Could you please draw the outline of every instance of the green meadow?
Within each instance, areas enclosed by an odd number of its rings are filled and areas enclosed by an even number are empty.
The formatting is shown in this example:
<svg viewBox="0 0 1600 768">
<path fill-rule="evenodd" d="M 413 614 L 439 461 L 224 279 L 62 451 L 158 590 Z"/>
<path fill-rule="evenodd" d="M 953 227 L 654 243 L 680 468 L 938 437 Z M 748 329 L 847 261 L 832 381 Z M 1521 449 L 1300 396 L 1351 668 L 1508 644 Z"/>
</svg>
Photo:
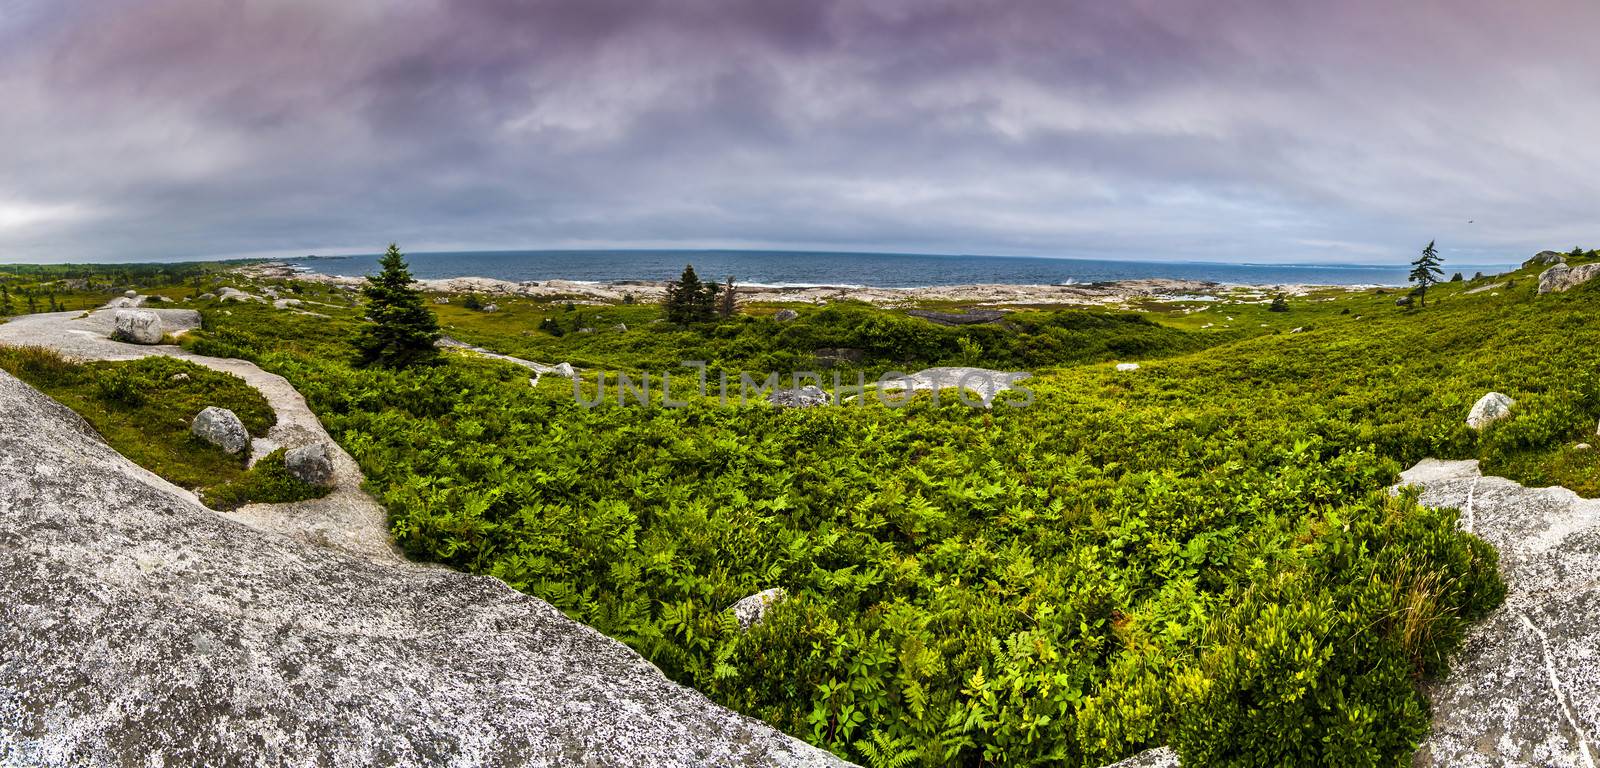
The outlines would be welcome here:
<svg viewBox="0 0 1600 768">
<path fill-rule="evenodd" d="M 1186 765 L 1406 765 L 1429 722 L 1419 683 L 1443 672 L 1467 629 L 1503 598 L 1494 549 L 1456 528 L 1456 510 L 1420 508 L 1411 492 L 1390 492 L 1401 470 L 1424 457 L 1481 459 L 1485 473 L 1600 494 L 1594 442 L 1600 402 L 1600 284 L 1539 296 L 1536 269 L 1434 286 L 1425 308 L 1398 308 L 1395 291 L 1327 289 L 1286 298 L 1287 311 L 1273 311 L 1269 296 L 1237 291 L 1212 302 L 1136 302 L 1123 309 L 1020 308 L 996 324 L 950 327 L 860 303 L 796 306 L 797 320 L 776 321 L 776 305 L 749 304 L 729 319 L 676 327 L 651 303 L 591 305 L 494 296 L 499 312 L 430 303 L 446 335 L 508 355 L 580 368 L 580 390 L 592 395 L 600 370 L 693 376 L 682 360 L 704 360 L 710 373 L 816 370 L 854 377 L 952 364 L 1031 372 L 1032 403 L 1004 394 L 987 410 L 924 394 L 897 408 L 863 397 L 849 405 L 796 410 L 694 397 L 687 407 L 579 405 L 571 380 L 453 351 L 435 365 L 396 371 L 357 365 L 352 341 L 363 320 L 356 294 L 312 283 L 276 284 L 312 315 L 251 303 L 199 302 L 206 326 L 182 342 L 196 353 L 246 358 L 290 379 L 367 475 L 367 489 L 387 507 L 395 537 L 411 556 L 497 577 L 636 649 L 673 679 L 862 765 L 1102 765 L 1160 744 L 1174 745 Z M 1514 397 L 1513 415 L 1479 433 L 1464 425 L 1469 407 L 1489 390 Z M 789 596 L 747 631 L 727 608 L 741 598 L 777 586 Z M 98 373 L 59 373 L 53 393 L 83 413 L 121 407 L 71 392 Z M 184 300 L 220 283 L 255 291 L 262 284 L 206 273 L 167 276 Z M 39 382 L 14 355 L 0 365 Z"/>
</svg>

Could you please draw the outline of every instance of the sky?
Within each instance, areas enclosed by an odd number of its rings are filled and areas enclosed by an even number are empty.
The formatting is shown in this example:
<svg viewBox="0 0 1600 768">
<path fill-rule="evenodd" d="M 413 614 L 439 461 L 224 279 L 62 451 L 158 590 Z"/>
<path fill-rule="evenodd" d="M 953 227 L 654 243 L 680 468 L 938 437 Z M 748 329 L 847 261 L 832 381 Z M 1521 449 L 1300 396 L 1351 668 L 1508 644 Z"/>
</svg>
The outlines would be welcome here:
<svg viewBox="0 0 1600 768">
<path fill-rule="evenodd" d="M 409 250 L 581 248 L 743 247 L 1276 263 L 1387 263 L 1411 259 L 1431 238 L 1457 264 L 1514 263 L 1543 248 L 1600 247 L 1600 9 L 1596 0 L 1050 0 L 1005 2 L 921 0 L 337 0 L 0 0 L 0 261 L 119 261 L 377 252 L 392 240 Z"/>
</svg>

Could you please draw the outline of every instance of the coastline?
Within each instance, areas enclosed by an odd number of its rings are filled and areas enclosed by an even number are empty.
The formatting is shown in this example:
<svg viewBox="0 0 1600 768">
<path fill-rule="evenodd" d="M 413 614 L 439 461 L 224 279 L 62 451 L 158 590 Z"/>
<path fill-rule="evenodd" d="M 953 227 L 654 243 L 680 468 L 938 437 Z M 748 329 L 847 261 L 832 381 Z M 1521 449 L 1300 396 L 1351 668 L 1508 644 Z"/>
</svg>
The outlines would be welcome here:
<svg viewBox="0 0 1600 768">
<path fill-rule="evenodd" d="M 1078 306 L 1116 306 L 1131 301 L 1209 301 L 1219 299 L 1266 300 L 1277 293 L 1295 297 L 1322 290 L 1360 291 L 1389 286 L 1374 285 L 1259 284 L 1255 285 L 1168 278 L 1145 278 L 1105 282 L 1055 285 L 987 283 L 906 288 L 884 288 L 868 286 L 794 286 L 736 285 L 736 293 L 746 301 L 817 304 L 853 300 L 886 307 L 905 306 L 928 302 L 957 302 L 988 306 L 1067 305 Z M 525 281 L 519 282 L 483 277 L 422 278 L 415 282 L 425 291 L 448 294 L 479 294 L 488 297 L 518 297 L 579 303 L 619 303 L 631 295 L 635 300 L 658 301 L 665 296 L 667 281 L 632 280 L 603 283 L 563 280 Z M 365 278 L 302 271 L 281 260 L 239 267 L 231 271 L 250 278 L 296 280 L 352 289 L 365 283 Z"/>
</svg>

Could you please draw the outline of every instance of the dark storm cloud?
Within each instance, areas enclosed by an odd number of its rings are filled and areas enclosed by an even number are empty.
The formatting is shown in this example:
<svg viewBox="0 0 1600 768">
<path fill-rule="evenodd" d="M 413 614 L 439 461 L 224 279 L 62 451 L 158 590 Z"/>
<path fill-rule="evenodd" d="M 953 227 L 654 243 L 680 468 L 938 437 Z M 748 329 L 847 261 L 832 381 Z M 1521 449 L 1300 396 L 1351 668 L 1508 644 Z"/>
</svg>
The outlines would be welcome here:
<svg viewBox="0 0 1600 768">
<path fill-rule="evenodd" d="M 1131 0 L 1123 2 L 845 2 L 370 0 L 213 3 L 206 0 L 10 2 L 0 8 L 0 260 L 170 258 L 243 253 L 374 250 L 393 238 L 412 248 L 741 245 L 1182 259 L 1367 262 L 1403 257 L 1435 236 L 1458 261 L 1510 261 L 1538 247 L 1596 243 L 1600 147 L 1589 138 L 1600 117 L 1599 5 L 1583 0 L 1511 4 L 1481 0 L 1334 3 L 1273 0 Z"/>
</svg>

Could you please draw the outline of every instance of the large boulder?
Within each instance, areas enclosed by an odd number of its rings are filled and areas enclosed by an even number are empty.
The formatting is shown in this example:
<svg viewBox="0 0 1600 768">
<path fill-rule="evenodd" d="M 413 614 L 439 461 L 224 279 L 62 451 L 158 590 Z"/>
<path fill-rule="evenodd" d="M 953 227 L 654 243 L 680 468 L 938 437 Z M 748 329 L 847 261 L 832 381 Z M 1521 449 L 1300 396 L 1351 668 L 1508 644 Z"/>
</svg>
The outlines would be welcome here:
<svg viewBox="0 0 1600 768">
<path fill-rule="evenodd" d="M 1511 397 L 1498 392 L 1489 392 L 1476 402 L 1470 411 L 1466 421 L 1467 425 L 1473 429 L 1480 430 L 1492 423 L 1510 415 L 1511 409 L 1515 402 Z"/>
<path fill-rule="evenodd" d="M 674 683 L 635 652 L 492 578 L 396 560 L 373 560 L 254 528 L 205 509 L 184 492 L 121 458 L 68 410 L 0 371 L 0 766 L 653 766 L 661 768 L 846 765 L 830 755 Z"/>
<path fill-rule="evenodd" d="M 1469 630 L 1464 647 L 1452 660 L 1450 674 L 1425 686 L 1432 709 L 1432 730 L 1413 760 L 1413 766 L 1594 766 L 1600 756 L 1600 652 L 1600 509 L 1600 501 L 1584 499 L 1566 488 L 1528 488 L 1503 478 L 1481 476 L 1477 461 L 1424 461 L 1401 474 L 1402 483 L 1421 487 L 1424 505 L 1460 509 L 1460 526 L 1496 547 L 1507 594 L 1503 605 Z"/>
<path fill-rule="evenodd" d="M 799 313 L 792 309 L 785 308 L 777 311 L 773 316 L 774 320 L 781 322 L 788 322 L 799 318 Z"/>
<path fill-rule="evenodd" d="M 1541 273 L 1539 278 L 1538 293 L 1543 294 L 1565 291 L 1582 284 L 1600 275 L 1600 262 L 1571 267 L 1565 264 L 1559 264 Z"/>
<path fill-rule="evenodd" d="M 192 434 L 209 444 L 222 448 L 226 453 L 235 454 L 248 450 L 250 443 L 250 436 L 238 416 L 232 410 L 211 406 L 202 410 L 193 420 L 191 427 Z"/>
<path fill-rule="evenodd" d="M 116 309 L 113 318 L 113 329 L 111 335 L 113 340 L 136 344 L 149 345 L 159 344 L 163 336 L 163 327 L 161 317 L 154 312 L 145 310 Z"/>
<path fill-rule="evenodd" d="M 1526 268 L 1536 266 L 1547 266 L 1565 263 L 1567 257 L 1564 253 L 1546 250 L 1540 252 L 1524 262 L 1521 267 Z"/>
<path fill-rule="evenodd" d="M 320 442 L 316 442 L 289 450 L 285 455 L 286 468 L 290 475 L 304 483 L 319 487 L 330 487 L 334 481 L 334 468 L 327 446 Z"/>
<path fill-rule="evenodd" d="M 1030 377 L 1028 373 L 1003 371 L 972 367 L 935 367 L 922 370 L 905 377 L 879 382 L 879 390 L 939 391 L 949 389 L 957 390 L 959 398 L 966 403 L 970 393 L 977 396 L 977 400 L 971 403 L 989 407 L 998 393 L 1012 389 L 1019 382 Z"/>
<path fill-rule="evenodd" d="M 156 309 L 151 311 L 158 315 L 161 319 L 163 329 L 167 334 L 178 336 L 190 330 L 202 328 L 202 315 L 198 310 L 188 309 Z"/>
</svg>

